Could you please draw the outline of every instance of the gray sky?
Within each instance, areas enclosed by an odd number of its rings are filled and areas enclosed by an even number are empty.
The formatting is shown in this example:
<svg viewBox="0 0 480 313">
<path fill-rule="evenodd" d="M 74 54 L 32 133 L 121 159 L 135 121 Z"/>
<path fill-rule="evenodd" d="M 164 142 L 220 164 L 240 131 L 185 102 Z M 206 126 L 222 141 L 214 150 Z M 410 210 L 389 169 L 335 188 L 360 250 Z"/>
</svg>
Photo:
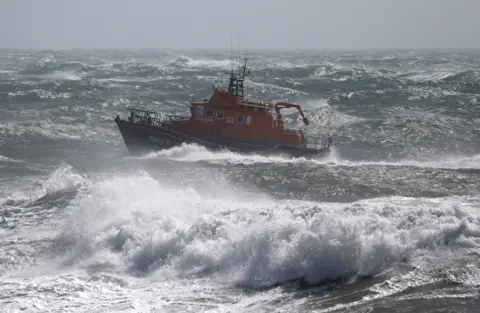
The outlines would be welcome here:
<svg viewBox="0 0 480 313">
<path fill-rule="evenodd" d="M 68 49 L 73 48 L 162 48 L 171 49 L 198 48 L 230 49 L 230 37 L 241 50 L 256 49 L 336 49 L 395 48 L 480 48 L 480 0 L 245 0 L 241 1 L 219 0 L 0 0 L 0 48 Z"/>
</svg>

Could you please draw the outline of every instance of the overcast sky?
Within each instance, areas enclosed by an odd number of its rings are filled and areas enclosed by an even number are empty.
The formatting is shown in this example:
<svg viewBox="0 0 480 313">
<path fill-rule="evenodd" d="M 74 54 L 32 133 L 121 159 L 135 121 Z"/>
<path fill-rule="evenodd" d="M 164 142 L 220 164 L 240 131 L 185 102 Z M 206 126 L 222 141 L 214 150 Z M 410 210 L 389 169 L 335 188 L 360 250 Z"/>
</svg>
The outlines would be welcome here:
<svg viewBox="0 0 480 313">
<path fill-rule="evenodd" d="M 0 48 L 68 49 L 73 48 L 164 48 L 168 49 L 201 48 L 230 49 L 230 36 L 241 49 L 340 49 L 389 48 L 480 48 L 480 0 L 245 0 L 241 1 L 219 0 L 0 0 Z"/>
</svg>

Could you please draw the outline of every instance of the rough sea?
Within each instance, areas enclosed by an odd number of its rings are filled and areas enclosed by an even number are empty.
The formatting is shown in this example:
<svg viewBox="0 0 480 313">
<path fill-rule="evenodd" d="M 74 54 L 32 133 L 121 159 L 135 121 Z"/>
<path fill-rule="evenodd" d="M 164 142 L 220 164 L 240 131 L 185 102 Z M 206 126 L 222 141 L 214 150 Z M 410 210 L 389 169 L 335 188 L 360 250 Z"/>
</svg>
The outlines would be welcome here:
<svg viewBox="0 0 480 313">
<path fill-rule="evenodd" d="M 443 312 L 480 312 L 480 51 L 277 51 L 248 53 L 251 74 L 246 84 L 248 97 L 259 99 L 281 99 L 301 104 L 312 124 L 303 129 L 314 136 L 332 136 L 335 147 L 330 155 L 313 159 L 211 152 L 199 146 L 187 145 L 138 157 L 129 155 L 114 122 L 115 115 L 127 116 L 126 107 L 137 107 L 166 113 L 189 115 L 188 102 L 210 96 L 213 84 L 223 84 L 232 65 L 238 65 L 229 52 L 140 50 L 124 51 L 1 51 L 0 56 L 0 312 Z M 286 110 L 291 127 L 303 127 L 297 112 Z"/>
</svg>

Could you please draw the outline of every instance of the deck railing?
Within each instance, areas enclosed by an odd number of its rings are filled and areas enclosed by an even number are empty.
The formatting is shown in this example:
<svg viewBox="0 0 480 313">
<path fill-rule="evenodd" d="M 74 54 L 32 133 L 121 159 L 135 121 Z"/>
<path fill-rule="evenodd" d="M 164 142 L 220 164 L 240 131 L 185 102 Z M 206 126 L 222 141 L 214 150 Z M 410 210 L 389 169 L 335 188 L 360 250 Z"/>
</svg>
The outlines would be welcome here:
<svg viewBox="0 0 480 313">
<path fill-rule="evenodd" d="M 162 123 L 162 117 L 160 113 L 151 111 L 137 109 L 131 108 L 127 108 L 130 112 L 130 116 L 128 117 L 128 121 L 139 124 L 155 125 L 160 126 Z"/>
<path fill-rule="evenodd" d="M 163 115 L 157 112 L 131 108 L 127 108 L 130 112 L 128 119 L 128 121 L 138 124 L 143 124 L 157 126 L 161 126 L 162 124 L 166 124 L 170 123 L 174 121 L 188 120 L 190 118 L 185 116 L 169 115 Z"/>
</svg>

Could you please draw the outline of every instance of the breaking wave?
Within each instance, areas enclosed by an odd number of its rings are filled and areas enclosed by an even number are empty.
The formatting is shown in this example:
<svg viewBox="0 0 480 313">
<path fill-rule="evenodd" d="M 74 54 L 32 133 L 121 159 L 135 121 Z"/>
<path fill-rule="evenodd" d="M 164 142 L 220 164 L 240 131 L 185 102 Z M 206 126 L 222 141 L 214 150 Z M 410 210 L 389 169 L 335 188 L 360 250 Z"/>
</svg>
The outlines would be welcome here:
<svg viewBox="0 0 480 313">
<path fill-rule="evenodd" d="M 395 197 L 374 199 L 345 204 L 298 201 L 255 200 L 231 201 L 227 198 L 219 198 L 191 189 L 169 188 L 145 173 L 135 175 L 119 176 L 94 182 L 71 202 L 72 215 L 58 235 L 54 247 L 65 251 L 60 257 L 61 264 L 116 270 L 122 269 L 134 275 L 156 274 L 167 277 L 178 276 L 214 275 L 226 283 L 257 288 L 300 279 L 312 284 L 328 280 L 377 275 L 401 262 L 413 262 L 427 253 L 433 253 L 438 249 L 479 248 L 480 231 L 476 209 L 457 197 L 433 200 Z"/>
</svg>

